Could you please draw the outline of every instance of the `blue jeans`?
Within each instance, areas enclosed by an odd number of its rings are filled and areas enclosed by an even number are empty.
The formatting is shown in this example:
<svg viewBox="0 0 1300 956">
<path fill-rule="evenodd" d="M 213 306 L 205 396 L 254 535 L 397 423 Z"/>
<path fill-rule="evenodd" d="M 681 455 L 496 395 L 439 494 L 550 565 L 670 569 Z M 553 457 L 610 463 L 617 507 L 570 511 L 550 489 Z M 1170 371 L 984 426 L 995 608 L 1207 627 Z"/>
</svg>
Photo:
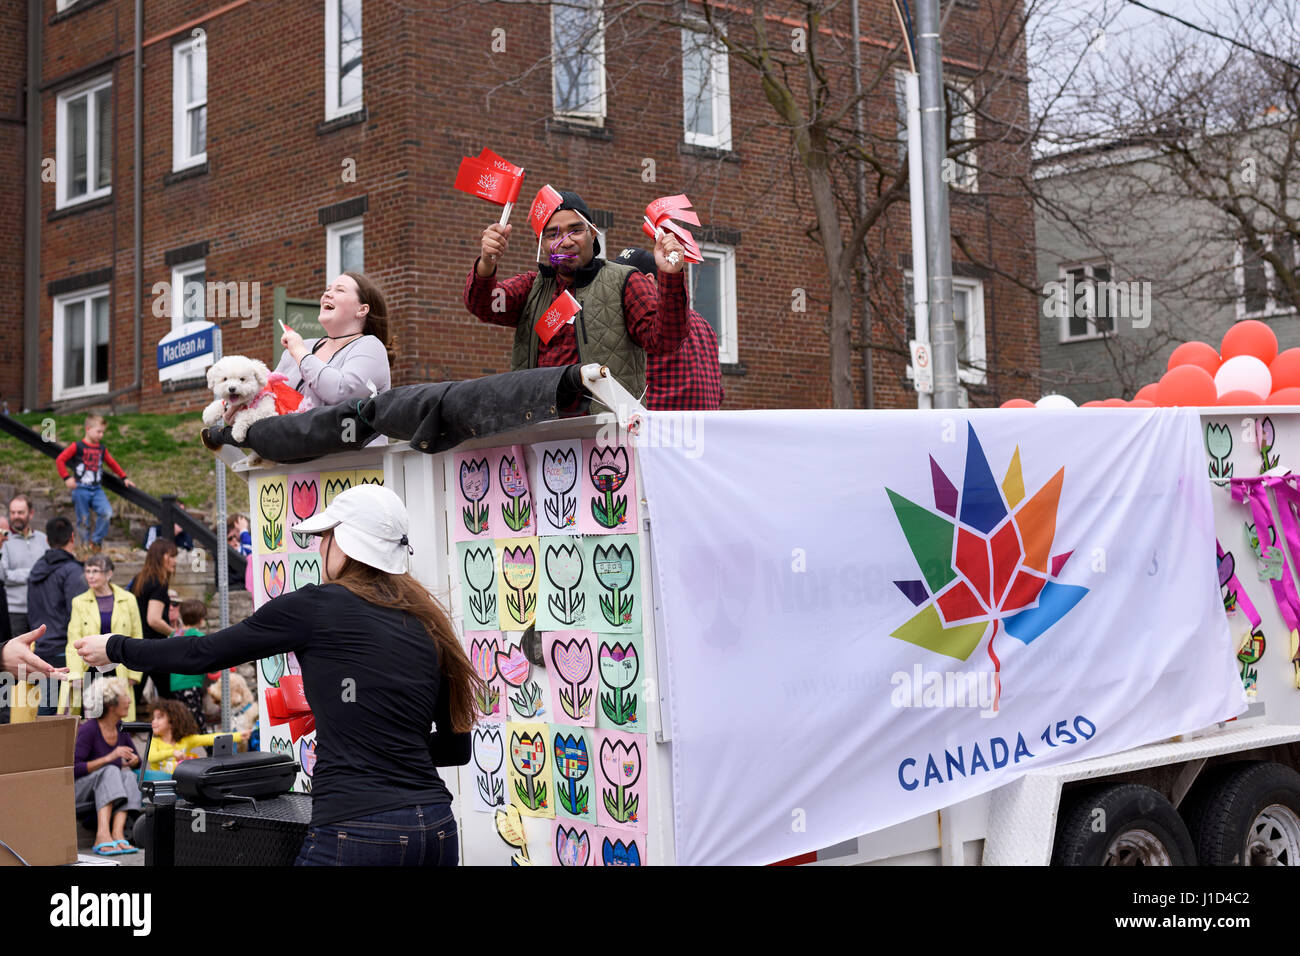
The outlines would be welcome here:
<svg viewBox="0 0 1300 956">
<path fill-rule="evenodd" d="M 72 489 L 72 499 L 75 511 L 75 518 L 79 535 L 83 541 L 89 540 L 96 544 L 101 544 L 106 536 L 113 512 L 106 494 L 100 484 L 90 486 L 79 485 Z M 96 517 L 92 533 L 89 516 L 92 509 Z"/>
<path fill-rule="evenodd" d="M 384 811 L 328 825 L 311 827 L 295 862 L 295 866 L 455 866 L 458 862 L 458 830 L 450 803 L 428 806 L 419 805 Z"/>
</svg>

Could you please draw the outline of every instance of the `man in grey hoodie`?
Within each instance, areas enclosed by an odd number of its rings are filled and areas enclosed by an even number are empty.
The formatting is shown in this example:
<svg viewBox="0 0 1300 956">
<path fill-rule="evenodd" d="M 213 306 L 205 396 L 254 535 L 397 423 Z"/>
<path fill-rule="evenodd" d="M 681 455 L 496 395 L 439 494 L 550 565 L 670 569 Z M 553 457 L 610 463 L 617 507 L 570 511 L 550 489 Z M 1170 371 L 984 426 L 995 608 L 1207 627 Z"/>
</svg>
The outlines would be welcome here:
<svg viewBox="0 0 1300 956">
<path fill-rule="evenodd" d="M 28 623 L 31 630 L 45 625 L 46 631 L 36 642 L 34 650 L 38 656 L 56 668 L 65 666 L 67 632 L 73 598 L 87 590 L 83 566 L 74 555 L 74 526 L 67 517 L 58 516 L 46 523 L 46 535 L 51 546 L 35 563 L 29 574 L 27 599 Z M 51 680 L 42 686 L 47 689 L 53 688 L 53 696 L 47 697 L 44 692 L 37 716 L 54 714 L 57 701 L 57 684 Z"/>
<path fill-rule="evenodd" d="M 27 611 L 27 588 L 29 573 L 38 560 L 50 548 L 47 536 L 42 532 L 33 528 L 34 513 L 27 495 L 17 493 L 9 504 L 9 535 L 0 548 L 0 582 L 4 585 L 7 599 L 10 629 L 14 636 L 26 633 L 34 628 L 28 626 Z"/>
</svg>

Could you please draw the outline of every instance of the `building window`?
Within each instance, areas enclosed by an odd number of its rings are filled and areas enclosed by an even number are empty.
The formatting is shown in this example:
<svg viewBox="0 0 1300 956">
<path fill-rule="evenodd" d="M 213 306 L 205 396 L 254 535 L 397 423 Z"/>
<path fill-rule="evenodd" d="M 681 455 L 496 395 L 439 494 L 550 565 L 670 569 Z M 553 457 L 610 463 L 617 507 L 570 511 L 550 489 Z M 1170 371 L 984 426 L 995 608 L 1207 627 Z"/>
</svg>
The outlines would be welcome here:
<svg viewBox="0 0 1300 956">
<path fill-rule="evenodd" d="M 554 112 L 560 116 L 601 125 L 605 118 L 604 34 L 602 0 L 572 0 L 566 4 L 552 4 L 552 67 Z"/>
<path fill-rule="evenodd" d="M 958 379 L 963 384 L 983 384 L 987 381 L 983 287 L 982 281 L 967 278 L 953 277 L 953 318 L 958 350 Z M 905 270 L 905 321 L 909 340 L 915 338 L 915 306 L 913 296 L 912 273 Z M 930 313 L 930 344 L 934 343 L 933 308 Z M 909 364 L 907 372 L 908 379 L 914 377 Z"/>
<path fill-rule="evenodd" d="M 1060 288 L 1054 293 L 1065 300 L 1058 303 L 1058 313 L 1060 317 L 1059 342 L 1064 343 L 1103 338 L 1116 332 L 1115 320 L 1120 304 L 1117 300 L 1110 267 L 1104 263 L 1093 263 L 1060 268 Z"/>
<path fill-rule="evenodd" d="M 171 283 L 172 294 L 170 298 L 172 329 L 174 330 L 185 323 L 205 320 L 205 261 L 199 260 L 173 267 Z"/>
<path fill-rule="evenodd" d="M 53 363 L 52 378 L 54 400 L 107 392 L 109 379 L 109 300 L 107 286 L 54 299 Z"/>
<path fill-rule="evenodd" d="M 340 274 L 347 271 L 364 272 L 363 226 L 360 218 L 330 225 L 327 230 L 327 282 L 331 282 Z"/>
<path fill-rule="evenodd" d="M 363 108 L 362 83 L 362 0 L 325 0 L 325 70 L 326 100 L 325 119 L 329 120 L 358 111 Z"/>
<path fill-rule="evenodd" d="M 948 143 L 949 153 L 953 148 L 974 140 L 976 136 L 976 122 L 974 92 L 971 86 L 945 85 L 945 101 L 948 130 Z M 945 166 L 945 177 L 955 189 L 967 192 L 977 192 L 976 150 L 969 148 L 952 158 L 952 166 Z"/>
<path fill-rule="evenodd" d="M 195 37 L 173 47 L 173 171 L 206 163 L 206 40 Z"/>
<path fill-rule="evenodd" d="M 57 102 L 57 187 L 56 204 L 59 208 L 110 194 L 112 149 L 111 79 L 103 78 L 59 96 Z"/>
<path fill-rule="evenodd" d="M 702 264 L 688 264 L 688 284 L 692 306 L 714 329 L 719 345 L 719 362 L 724 363 L 738 363 L 737 330 L 737 307 L 735 289 L 735 256 L 732 247 L 701 244 Z"/>
<path fill-rule="evenodd" d="M 731 149 L 731 135 L 728 56 L 724 46 L 706 33 L 690 29 L 682 29 L 684 136 L 688 144 L 727 150 Z"/>
<path fill-rule="evenodd" d="M 1273 264 L 1240 243 L 1236 255 L 1236 278 L 1238 290 L 1236 309 L 1238 319 L 1293 314 L 1295 310 Z M 1277 236 L 1260 237 L 1267 251 L 1274 252 L 1293 273 L 1300 267 L 1295 240 L 1288 232 Z"/>
</svg>

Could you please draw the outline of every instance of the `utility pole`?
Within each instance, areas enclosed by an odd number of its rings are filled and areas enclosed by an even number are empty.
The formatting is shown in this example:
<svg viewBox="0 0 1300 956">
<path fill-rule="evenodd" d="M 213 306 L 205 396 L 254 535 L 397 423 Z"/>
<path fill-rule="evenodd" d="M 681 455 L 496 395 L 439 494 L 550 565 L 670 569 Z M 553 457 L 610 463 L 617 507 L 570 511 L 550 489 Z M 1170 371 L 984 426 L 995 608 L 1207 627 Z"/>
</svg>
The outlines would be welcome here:
<svg viewBox="0 0 1300 956">
<path fill-rule="evenodd" d="M 918 69 L 920 84 L 922 148 L 927 266 L 929 285 L 928 307 L 935 376 L 933 404 L 935 408 L 953 408 L 958 406 L 957 347 L 953 315 L 951 240 L 947 182 L 943 178 L 943 161 L 946 155 L 947 132 L 940 35 L 939 0 L 916 0 L 918 32 Z"/>
</svg>

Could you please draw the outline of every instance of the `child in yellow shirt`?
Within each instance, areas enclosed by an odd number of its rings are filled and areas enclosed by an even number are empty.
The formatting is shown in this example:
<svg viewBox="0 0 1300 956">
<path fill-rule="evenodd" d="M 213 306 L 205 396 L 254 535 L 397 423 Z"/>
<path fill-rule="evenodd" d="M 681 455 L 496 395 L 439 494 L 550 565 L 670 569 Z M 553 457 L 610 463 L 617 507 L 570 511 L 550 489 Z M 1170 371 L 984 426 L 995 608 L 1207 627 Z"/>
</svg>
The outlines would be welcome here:
<svg viewBox="0 0 1300 956">
<path fill-rule="evenodd" d="M 216 737 L 223 734 L 198 734 L 194 718 L 187 707 L 179 700 L 161 699 L 153 704 L 152 725 L 153 734 L 148 756 L 148 772 L 161 775 L 171 775 L 179 761 L 204 756 L 197 748 L 212 746 Z M 239 740 L 246 740 L 248 735 L 244 733 L 235 733 L 234 737 Z"/>
</svg>

